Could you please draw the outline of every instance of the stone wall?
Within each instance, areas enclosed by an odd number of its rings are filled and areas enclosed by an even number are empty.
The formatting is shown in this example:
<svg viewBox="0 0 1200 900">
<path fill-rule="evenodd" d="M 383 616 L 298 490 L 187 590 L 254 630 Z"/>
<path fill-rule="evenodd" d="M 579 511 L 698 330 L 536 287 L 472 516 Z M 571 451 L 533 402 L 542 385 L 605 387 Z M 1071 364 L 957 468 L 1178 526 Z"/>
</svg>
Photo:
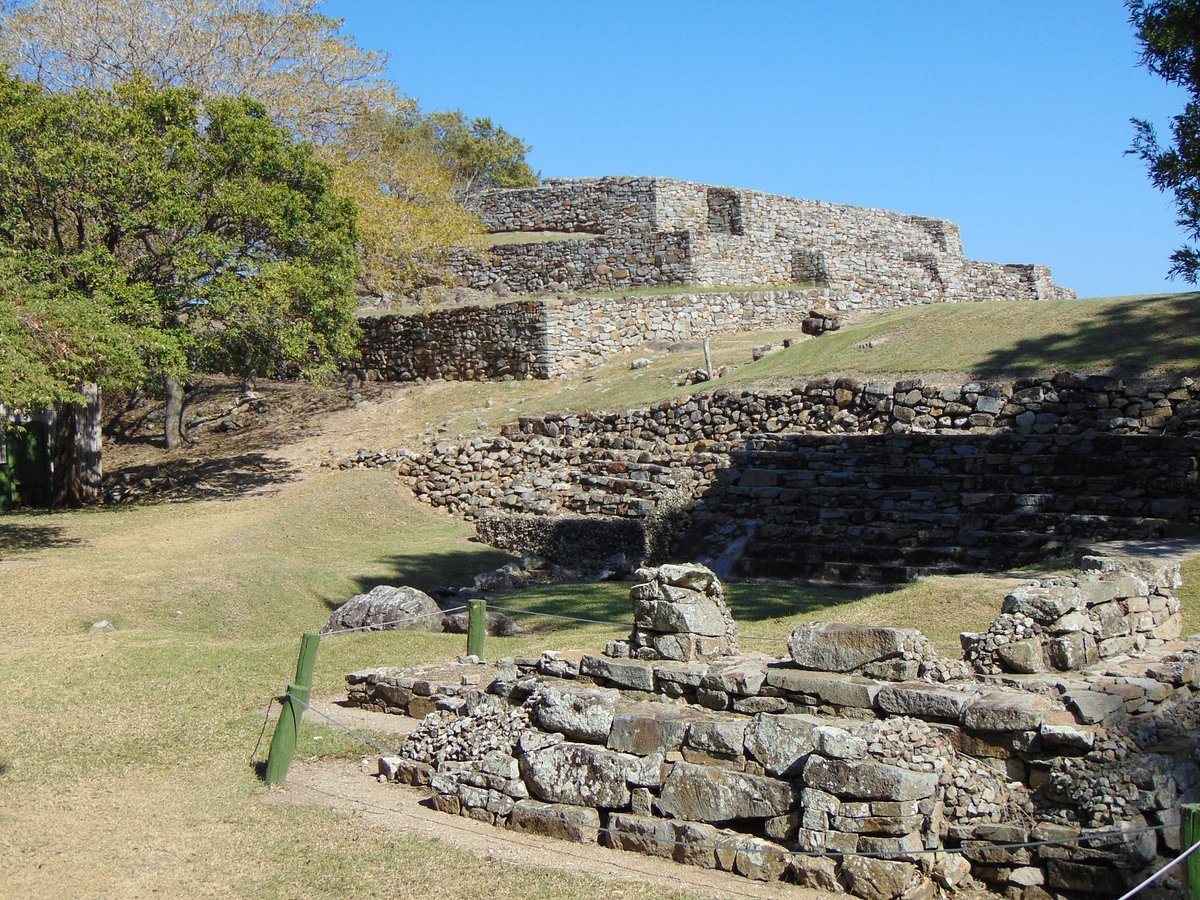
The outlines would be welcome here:
<svg viewBox="0 0 1200 900">
<path fill-rule="evenodd" d="M 487 307 L 471 306 L 432 312 L 361 318 L 360 370 L 376 380 L 403 381 L 423 379 L 490 380 L 505 378 L 551 378 L 653 341 L 685 341 L 713 334 L 752 329 L 799 327 L 814 307 L 826 302 L 827 292 L 818 289 L 666 294 L 649 297 L 567 297 L 512 301 Z"/>
<path fill-rule="evenodd" d="M 394 462 L 421 500 L 471 518 L 490 517 L 487 539 L 507 548 L 545 550 L 561 541 L 519 546 L 528 524 L 505 526 L 505 515 L 614 518 L 638 524 L 640 538 L 625 530 L 623 548 L 628 554 L 662 553 L 688 520 L 694 524 L 691 546 L 715 560 L 730 543 L 742 542 L 742 572 L 868 580 L 900 580 L 918 573 L 1026 563 L 1058 552 L 1079 539 L 1160 534 L 1172 527 L 1200 524 L 1198 388 L 1189 378 L 1175 385 L 1125 385 L 1117 380 L 1060 375 L 1052 379 L 942 387 L 911 381 L 883 384 L 819 381 L 784 392 L 720 390 L 644 409 L 614 414 L 525 417 L 500 434 L 418 452 L 398 450 L 359 461 L 363 466 Z M 585 539 L 564 552 L 564 559 L 589 555 Z"/>
<path fill-rule="evenodd" d="M 379 760 L 385 779 L 429 785 L 439 809 L 513 829 L 655 855 L 764 880 L 786 879 L 818 889 L 881 900 L 984 888 L 1021 900 L 1115 895 L 1135 884 L 1181 850 L 1177 808 L 1200 788 L 1197 741 L 1200 646 L 1151 636 L 1126 655 L 1067 674 L 975 674 L 963 662 L 942 657 L 914 630 L 808 622 L 793 629 L 787 658 L 736 654 L 736 632 L 716 655 L 666 661 L 637 635 L 651 621 L 698 634 L 729 633 L 730 623 L 695 607 L 702 592 L 714 593 L 712 572 L 687 565 L 640 571 L 631 593 L 636 622 L 630 642 L 613 642 L 607 654 L 546 652 L 537 658 L 500 660 L 484 695 L 469 675 L 433 685 L 416 673 L 369 669 L 347 675 L 351 704 L 426 717 L 395 757 Z M 1092 555 L 1083 577 L 1118 594 L 1174 599 L 1170 589 L 1180 583 L 1177 560 Z M 1178 880 L 1160 886 L 1164 898 L 1179 890 Z M 1028 599 L 1040 584 L 1012 596 Z"/>
<path fill-rule="evenodd" d="M 486 192 L 479 200 L 479 212 L 492 232 L 551 231 L 605 235 L 603 239 L 555 244 L 512 244 L 496 250 L 491 261 L 465 254 L 453 266 L 470 285 L 485 287 L 500 278 L 513 290 L 571 290 L 691 282 L 706 285 L 814 283 L 831 288 L 833 305 L 839 310 L 884 308 L 923 303 L 1000 299 L 1044 299 L 1072 297 L 1074 293 L 1054 285 L 1045 266 L 987 264 L 965 259 L 957 225 L 945 220 L 665 179 L 608 178 L 553 182 L 540 187 Z"/>
</svg>

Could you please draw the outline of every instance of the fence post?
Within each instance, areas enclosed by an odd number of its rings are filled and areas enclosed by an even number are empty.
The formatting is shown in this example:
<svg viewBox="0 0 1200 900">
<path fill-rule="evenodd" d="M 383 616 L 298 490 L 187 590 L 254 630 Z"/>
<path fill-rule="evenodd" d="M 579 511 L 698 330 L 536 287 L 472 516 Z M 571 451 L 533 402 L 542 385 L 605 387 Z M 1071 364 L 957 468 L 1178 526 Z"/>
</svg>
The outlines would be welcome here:
<svg viewBox="0 0 1200 900">
<path fill-rule="evenodd" d="M 294 754 L 304 707 L 310 698 L 312 681 L 320 638 L 320 634 L 304 633 L 301 639 L 294 682 L 288 685 L 286 693 L 281 702 L 281 710 L 271 742 L 264 778 L 268 784 L 280 784 L 285 781 L 290 763 Z"/>
<path fill-rule="evenodd" d="M 486 601 L 482 599 L 473 599 L 468 601 L 468 617 L 467 654 L 483 659 L 484 649 L 484 640 L 486 632 Z"/>
<path fill-rule="evenodd" d="M 1200 804 L 1184 804 L 1181 810 L 1182 844 L 1183 849 L 1187 849 L 1200 840 Z M 1200 900 L 1200 849 L 1185 859 L 1186 893 L 1187 900 Z"/>
</svg>

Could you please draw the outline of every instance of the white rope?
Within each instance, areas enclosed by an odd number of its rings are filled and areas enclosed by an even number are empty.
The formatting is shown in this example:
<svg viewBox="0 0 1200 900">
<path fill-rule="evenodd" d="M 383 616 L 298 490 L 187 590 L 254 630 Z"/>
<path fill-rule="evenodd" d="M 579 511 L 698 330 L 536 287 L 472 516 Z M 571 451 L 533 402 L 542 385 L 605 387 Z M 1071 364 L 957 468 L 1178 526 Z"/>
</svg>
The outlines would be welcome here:
<svg viewBox="0 0 1200 900">
<path fill-rule="evenodd" d="M 1128 900 L 1158 879 L 1170 869 L 1178 863 L 1183 861 L 1200 847 L 1200 841 L 1199 840 L 1173 860 L 1164 866 L 1148 878 L 1120 897 L 1119 900 Z"/>
</svg>

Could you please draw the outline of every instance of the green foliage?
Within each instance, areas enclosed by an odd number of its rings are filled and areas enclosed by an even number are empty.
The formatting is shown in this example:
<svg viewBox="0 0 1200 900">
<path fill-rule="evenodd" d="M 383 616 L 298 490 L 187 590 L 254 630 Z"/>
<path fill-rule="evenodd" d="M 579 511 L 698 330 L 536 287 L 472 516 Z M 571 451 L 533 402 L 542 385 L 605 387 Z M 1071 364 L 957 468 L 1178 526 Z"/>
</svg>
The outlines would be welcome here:
<svg viewBox="0 0 1200 900">
<path fill-rule="evenodd" d="M 97 370 L 119 380 L 134 381 L 141 371 L 128 363 L 128 348 L 135 344 L 150 372 L 179 379 L 194 369 L 266 374 L 321 370 L 354 348 L 355 208 L 334 192 L 331 173 L 310 148 L 271 122 L 262 106 L 242 99 L 214 98 L 202 104 L 194 90 L 155 88 L 139 77 L 110 90 L 54 94 L 4 75 L 0 79 L 0 259 L 12 274 L 23 312 L 11 312 L 5 336 L 27 334 L 40 317 L 60 326 L 65 337 L 36 380 L 46 386 L 49 371 L 65 372 L 58 380 Z"/>
<path fill-rule="evenodd" d="M 1163 149 L 1151 122 L 1133 118 L 1136 134 L 1130 151 L 1146 162 L 1154 187 L 1174 193 L 1178 224 L 1184 229 L 1188 242 L 1172 254 L 1171 277 L 1179 276 L 1194 284 L 1200 271 L 1200 251 L 1193 245 L 1200 241 L 1200 0 L 1126 0 L 1131 22 L 1142 45 L 1141 63 L 1168 82 L 1184 88 L 1191 95 L 1182 113 L 1171 119 L 1172 145 Z"/>
<path fill-rule="evenodd" d="M 443 162 L 450 170 L 461 193 L 465 195 L 487 188 L 508 188 L 536 186 L 540 177 L 524 159 L 531 149 L 527 143 L 486 118 L 468 119 L 458 110 L 428 114 L 421 119 L 417 127 L 426 134 Z"/>
</svg>

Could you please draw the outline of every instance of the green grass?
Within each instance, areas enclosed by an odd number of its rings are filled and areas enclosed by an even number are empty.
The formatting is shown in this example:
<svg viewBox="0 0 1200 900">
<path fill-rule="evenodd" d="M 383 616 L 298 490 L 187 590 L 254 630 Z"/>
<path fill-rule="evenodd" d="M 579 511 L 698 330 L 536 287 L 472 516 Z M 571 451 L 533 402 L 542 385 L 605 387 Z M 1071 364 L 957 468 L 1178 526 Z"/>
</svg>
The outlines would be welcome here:
<svg viewBox="0 0 1200 900">
<path fill-rule="evenodd" d="M 1038 302 L 995 302 L 914 307 L 886 312 L 766 358 L 738 372 L 737 380 L 818 376 L 833 373 L 888 375 L 907 373 L 964 373 L 976 377 L 1012 377 L 1072 370 L 1132 377 L 1145 376 L 1175 377 L 1200 372 L 1200 293 Z"/>
</svg>

